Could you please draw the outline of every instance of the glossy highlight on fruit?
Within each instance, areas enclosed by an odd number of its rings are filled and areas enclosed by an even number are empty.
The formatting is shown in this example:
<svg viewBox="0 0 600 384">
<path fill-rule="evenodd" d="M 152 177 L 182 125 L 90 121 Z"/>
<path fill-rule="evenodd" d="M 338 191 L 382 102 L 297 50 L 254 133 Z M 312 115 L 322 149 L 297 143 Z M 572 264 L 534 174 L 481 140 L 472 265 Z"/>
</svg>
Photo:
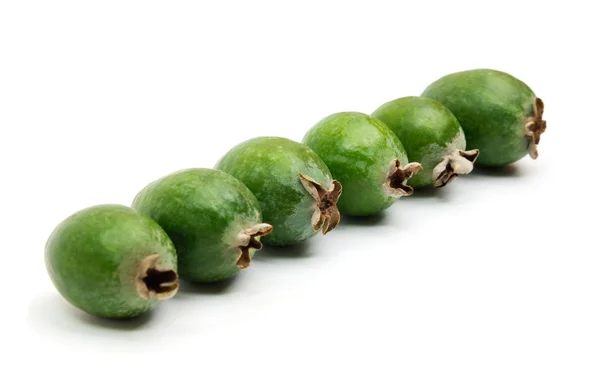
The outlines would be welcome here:
<svg viewBox="0 0 600 384">
<path fill-rule="evenodd" d="M 99 205 L 82 210 L 69 217 L 59 224 L 47 240 L 45 251 L 45 260 L 48 272 L 55 286 L 65 299 L 78 308 L 93 315 L 111 318 L 125 318 L 137 316 L 157 305 L 159 301 L 172 297 L 178 291 L 177 272 L 177 261 L 175 249 L 167 234 L 150 218 L 135 211 L 128 207 L 117 205 Z"/>
<path fill-rule="evenodd" d="M 419 163 L 409 163 L 404 147 L 396 135 L 380 120 L 358 112 L 340 112 L 324 118 L 308 131 L 303 140 L 305 144 L 321 157 L 331 171 L 334 178 L 340 181 L 344 187 L 344 192 L 337 203 L 340 211 L 343 215 L 364 216 L 376 214 L 391 206 L 399 197 L 411 195 L 414 189 L 405 183 L 422 168 Z"/>
<path fill-rule="evenodd" d="M 325 163 L 311 150 L 303 144 L 281 137 L 257 137 L 239 144 L 222 157 L 215 167 L 228 173 L 243 182 L 254 194 L 260 203 L 264 219 L 275 227 L 272 234 L 264 239 L 264 243 L 274 245 L 289 245 L 302 242 L 313 236 L 320 230 L 325 234 L 334 229 L 340 221 L 340 215 L 336 205 L 342 189 L 341 184 L 334 180 Z"/>
<path fill-rule="evenodd" d="M 535 160 L 538 156 L 537 146 L 541 135 L 546 129 L 546 121 L 542 119 L 544 104 L 525 83 L 506 73 L 489 69 L 476 69 L 448 75 L 434 82 L 423 92 L 422 96 L 434 99 L 445 105 L 457 118 L 465 133 L 468 149 L 480 149 L 480 155 L 477 164 L 488 166 L 501 166 L 515 162 L 528 154 Z"/>
<path fill-rule="evenodd" d="M 479 154 L 479 149 L 466 150 L 466 142 L 464 133 L 456 117 L 442 104 L 434 100 L 423 97 L 404 97 L 385 103 L 374 112 L 373 116 L 381 120 L 398 136 L 407 152 L 409 161 L 418 162 L 423 166 L 423 170 L 409 180 L 409 185 L 417 188 L 432 185 L 437 188 L 446 186 L 460 174 L 467 174 L 472 171 L 473 165 Z"/>
<path fill-rule="evenodd" d="M 219 170 L 198 168 L 184 170 L 170 174 L 151 183 L 138 193 L 131 207 L 155 220 L 171 238 L 177 251 L 179 273 L 182 279 L 193 282 L 213 282 L 231 277 L 243 269 L 248 268 L 255 250 L 263 248 L 259 238 L 270 233 L 273 226 L 263 223 L 259 204 L 252 192 L 241 182 L 228 174 Z"/>
</svg>

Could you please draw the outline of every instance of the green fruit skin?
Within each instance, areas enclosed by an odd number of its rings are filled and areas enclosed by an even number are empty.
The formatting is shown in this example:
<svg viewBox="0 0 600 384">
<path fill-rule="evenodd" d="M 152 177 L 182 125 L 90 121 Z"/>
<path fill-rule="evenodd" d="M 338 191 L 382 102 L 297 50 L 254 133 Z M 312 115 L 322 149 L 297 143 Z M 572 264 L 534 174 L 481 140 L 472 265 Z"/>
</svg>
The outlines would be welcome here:
<svg viewBox="0 0 600 384">
<path fill-rule="evenodd" d="M 384 210 L 393 204 L 396 199 L 388 194 L 383 187 L 387 180 L 390 163 L 398 158 L 404 167 L 408 162 L 406 151 L 397 136 L 380 120 L 358 112 L 341 112 L 329 116 L 323 119 L 307 132 L 303 140 L 305 144 L 319 155 L 331 170 L 333 177 L 343 185 L 343 192 L 338 202 L 338 208 L 342 214 L 353 216 L 364 216 L 376 214 Z"/>
<path fill-rule="evenodd" d="M 405 148 L 410 162 L 420 162 L 424 169 L 410 179 L 408 184 L 416 188 L 434 185 L 433 172 L 434 168 L 448 155 L 457 149 L 466 150 L 465 136 L 456 117 L 442 104 L 434 100 L 423 97 L 404 97 L 385 103 L 375 111 L 372 115 L 385 123 L 399 138 Z"/>
<path fill-rule="evenodd" d="M 193 282 L 214 282 L 231 277 L 240 271 L 236 263 L 240 255 L 240 249 L 236 244 L 238 234 L 243 230 L 261 223 L 262 217 L 258 201 L 249 189 L 237 179 L 219 170 L 198 168 L 183 170 L 164 177 L 150 184 L 137 194 L 132 204 L 134 209 L 154 219 L 165 231 L 173 241 L 178 255 L 178 270 L 181 279 Z M 250 251 L 251 257 L 255 250 Z"/>
<path fill-rule="evenodd" d="M 141 260 L 150 255 L 159 254 L 158 267 L 177 270 L 177 261 L 175 248 L 166 233 L 150 218 L 136 212 L 128 207 L 117 205 L 99 205 L 79 211 L 61 222 L 51 234 L 46 244 L 45 253 L 45 262 L 52 281 L 62 296 L 75 306 L 88 313 L 106 318 L 127 318 L 137 316 L 149 310 L 159 302 L 157 298 L 145 299 L 140 296 L 135 285 L 138 266 Z"/>
<path fill-rule="evenodd" d="M 533 115 L 533 106 L 535 94 L 525 83 L 506 73 L 489 69 L 476 69 L 448 75 L 434 82 L 421 95 L 434 99 L 445 105 L 457 118 L 465 133 L 468 149 L 480 149 L 480 154 L 476 164 L 486 166 L 501 166 L 515 162 L 528 154 L 529 140 L 526 136 L 526 117 Z"/>
<path fill-rule="evenodd" d="M 252 191 L 259 201 L 265 221 L 274 227 L 273 232 L 263 240 L 265 244 L 284 246 L 299 243 L 316 235 L 311 222 L 313 214 L 317 208 L 315 200 L 306 190 L 299 180 L 300 173 L 312 178 L 329 191 L 332 187 L 332 176 L 324 162 L 311 150 L 303 144 L 282 137 L 257 137 L 244 142 L 231 149 L 215 166 L 240 180 Z"/>
</svg>

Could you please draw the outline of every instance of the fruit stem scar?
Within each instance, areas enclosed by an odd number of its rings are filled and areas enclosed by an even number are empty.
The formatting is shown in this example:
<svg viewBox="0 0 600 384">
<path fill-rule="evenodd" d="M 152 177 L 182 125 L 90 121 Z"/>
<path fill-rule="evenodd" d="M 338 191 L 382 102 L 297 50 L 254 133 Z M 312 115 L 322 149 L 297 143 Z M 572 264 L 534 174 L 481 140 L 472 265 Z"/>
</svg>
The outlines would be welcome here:
<svg viewBox="0 0 600 384">
<path fill-rule="evenodd" d="M 138 267 L 138 272 L 136 278 L 136 287 L 139 295 L 144 299 L 148 300 L 154 297 L 160 300 L 165 300 L 171 298 L 178 290 L 179 286 L 177 273 L 173 269 L 167 268 L 161 268 L 156 265 L 160 258 L 158 254 L 154 254 L 146 257 L 141 261 Z"/>
<path fill-rule="evenodd" d="M 529 153 L 532 159 L 536 159 L 538 156 L 537 146 L 540 142 L 541 134 L 545 132 L 546 128 L 546 122 L 547 121 L 543 120 L 544 104 L 541 99 L 536 97 L 533 104 L 533 115 L 527 117 L 526 122 L 526 136 L 529 138 L 530 142 L 528 147 Z"/>
<path fill-rule="evenodd" d="M 446 186 L 451 182 L 459 175 L 470 173 L 473 169 L 473 165 L 479 155 L 479 150 L 477 149 L 467 151 L 457 150 L 444 157 L 444 159 L 434 168 L 432 176 L 435 188 L 440 188 Z"/>
<path fill-rule="evenodd" d="M 251 262 L 250 251 L 251 249 L 262 250 L 262 243 L 256 238 L 259 237 L 266 236 L 272 232 L 274 226 L 264 223 L 257 224 L 252 227 L 244 229 L 238 234 L 238 241 L 237 246 L 240 250 L 240 254 L 236 262 L 236 266 L 240 269 L 245 269 L 249 267 Z"/>
<path fill-rule="evenodd" d="M 388 173 L 384 187 L 385 191 L 391 196 L 399 198 L 403 196 L 409 196 L 414 193 L 414 189 L 406 184 L 409 179 L 423 169 L 420 163 L 416 162 L 410 163 L 403 167 L 399 159 L 395 159 L 389 164 Z"/>
<path fill-rule="evenodd" d="M 341 216 L 337 207 L 337 202 L 342 192 L 342 184 L 334 179 L 331 190 L 327 190 L 320 184 L 310 177 L 300 173 L 299 176 L 300 181 L 309 194 L 316 200 L 316 208 L 311 221 L 314 231 L 322 230 L 324 235 L 336 228 L 340 221 Z"/>
</svg>

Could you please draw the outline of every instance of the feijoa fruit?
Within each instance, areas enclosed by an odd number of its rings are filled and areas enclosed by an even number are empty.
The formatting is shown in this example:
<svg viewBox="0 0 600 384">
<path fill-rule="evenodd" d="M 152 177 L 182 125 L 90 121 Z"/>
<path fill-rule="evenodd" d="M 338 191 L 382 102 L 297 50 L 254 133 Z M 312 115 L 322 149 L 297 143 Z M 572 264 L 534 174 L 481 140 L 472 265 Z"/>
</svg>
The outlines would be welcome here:
<svg viewBox="0 0 600 384">
<path fill-rule="evenodd" d="M 151 183 L 138 193 L 131 207 L 155 220 L 165 231 L 173 241 L 178 255 L 178 270 L 182 279 L 193 282 L 213 282 L 226 279 L 249 267 L 254 252 L 262 247 L 260 237 L 271 233 L 272 225 L 263 223 L 259 204 L 256 198 L 243 183 L 226 173 L 218 170 L 197 168 L 184 170 L 170 174 Z"/>
<path fill-rule="evenodd" d="M 172 297 L 178 291 L 176 251 L 170 239 L 157 223 L 147 216 L 139 213 L 128 207 L 117 205 L 100 205 L 81 210 L 61 222 L 51 234 L 46 244 L 45 253 L 46 266 L 52 281 L 62 296 L 75 306 L 88 313 L 99 316 L 111 318 L 125 318 L 137 316 L 157 305 L 159 301 Z"/>
<path fill-rule="evenodd" d="M 240 180 L 252 191 L 259 201 L 265 221 L 273 225 L 273 233 L 264 240 L 265 244 L 278 245 L 289 245 L 299 243 L 313 237 L 320 229 L 324 235 L 334 229 L 340 221 L 340 215 L 336 205 L 342 189 L 341 184 L 333 178 L 325 163 L 313 151 L 303 144 L 282 137 L 257 137 L 244 142 L 233 148 L 221 158 L 216 167 Z"/>
<path fill-rule="evenodd" d="M 479 153 L 479 149 L 466 150 L 466 142 L 464 133 L 456 117 L 442 104 L 434 100 L 423 97 L 404 97 L 385 103 L 374 112 L 373 116 L 381 120 L 398 136 L 407 152 L 409 161 L 419 162 L 423 166 L 423 170 L 409 180 L 409 185 L 416 188 L 432 185 L 436 187 L 443 187 L 455 179 L 457 175 L 470 173 Z"/>
<path fill-rule="evenodd" d="M 342 214 L 354 216 L 364 216 L 376 214 L 391 206 L 399 197 L 411 195 L 414 190 L 406 182 L 422 168 L 418 163 L 409 163 L 406 152 L 400 140 L 384 123 L 375 118 L 359 112 L 340 112 L 324 118 L 308 131 L 303 140 L 305 144 L 321 157 L 330 170 L 334 178 L 340 181 L 344 187 L 344 192 L 338 202 L 338 208 Z"/>
<path fill-rule="evenodd" d="M 465 133 L 468 149 L 478 148 L 480 152 L 477 164 L 487 166 L 502 166 L 515 162 L 528 154 L 535 160 L 538 156 L 537 146 L 541 135 L 546 129 L 546 122 L 543 118 L 544 104 L 524 82 L 506 73 L 489 69 L 477 69 L 447 75 L 431 84 L 421 95 L 437 100 L 445 105 L 457 118 Z"/>
</svg>

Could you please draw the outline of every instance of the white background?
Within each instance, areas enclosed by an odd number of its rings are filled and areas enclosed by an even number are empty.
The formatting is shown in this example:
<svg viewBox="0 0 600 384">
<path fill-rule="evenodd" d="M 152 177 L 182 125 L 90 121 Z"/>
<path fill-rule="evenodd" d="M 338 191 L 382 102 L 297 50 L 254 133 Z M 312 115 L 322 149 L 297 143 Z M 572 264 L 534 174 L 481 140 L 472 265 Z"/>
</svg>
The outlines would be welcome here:
<svg viewBox="0 0 600 384">
<path fill-rule="evenodd" d="M 598 383 L 600 379 L 600 264 L 598 246 L 598 98 L 600 61 L 597 56 L 600 30 L 593 2 L 503 1 L 276 2 L 252 1 L 187 2 L 121 1 L 3 1 L 0 6 L 0 131 L 2 274 L 0 361 L 3 384 L 30 380 L 70 383 L 163 382 L 180 383 L 259 382 L 341 383 L 355 380 L 364 383 Z M 504 70 L 527 82 L 546 103 L 547 132 L 542 137 L 539 160 L 525 159 L 503 171 L 490 174 L 477 171 L 442 190 L 406 197 L 379 217 L 363 220 L 344 219 L 338 230 L 290 250 L 268 249 L 258 253 L 252 267 L 227 284 L 201 288 L 184 285 L 178 295 L 147 316 L 131 321 L 117 322 L 95 319 L 68 305 L 48 280 L 43 260 L 44 241 L 57 223 L 79 209 L 101 203 L 128 203 L 147 182 L 184 167 L 211 167 L 232 145 L 257 135 L 278 135 L 300 140 L 307 129 L 330 113 L 355 110 L 370 113 L 383 102 L 406 95 L 418 95 L 429 83 L 450 72 L 481 67 Z"/>
</svg>

